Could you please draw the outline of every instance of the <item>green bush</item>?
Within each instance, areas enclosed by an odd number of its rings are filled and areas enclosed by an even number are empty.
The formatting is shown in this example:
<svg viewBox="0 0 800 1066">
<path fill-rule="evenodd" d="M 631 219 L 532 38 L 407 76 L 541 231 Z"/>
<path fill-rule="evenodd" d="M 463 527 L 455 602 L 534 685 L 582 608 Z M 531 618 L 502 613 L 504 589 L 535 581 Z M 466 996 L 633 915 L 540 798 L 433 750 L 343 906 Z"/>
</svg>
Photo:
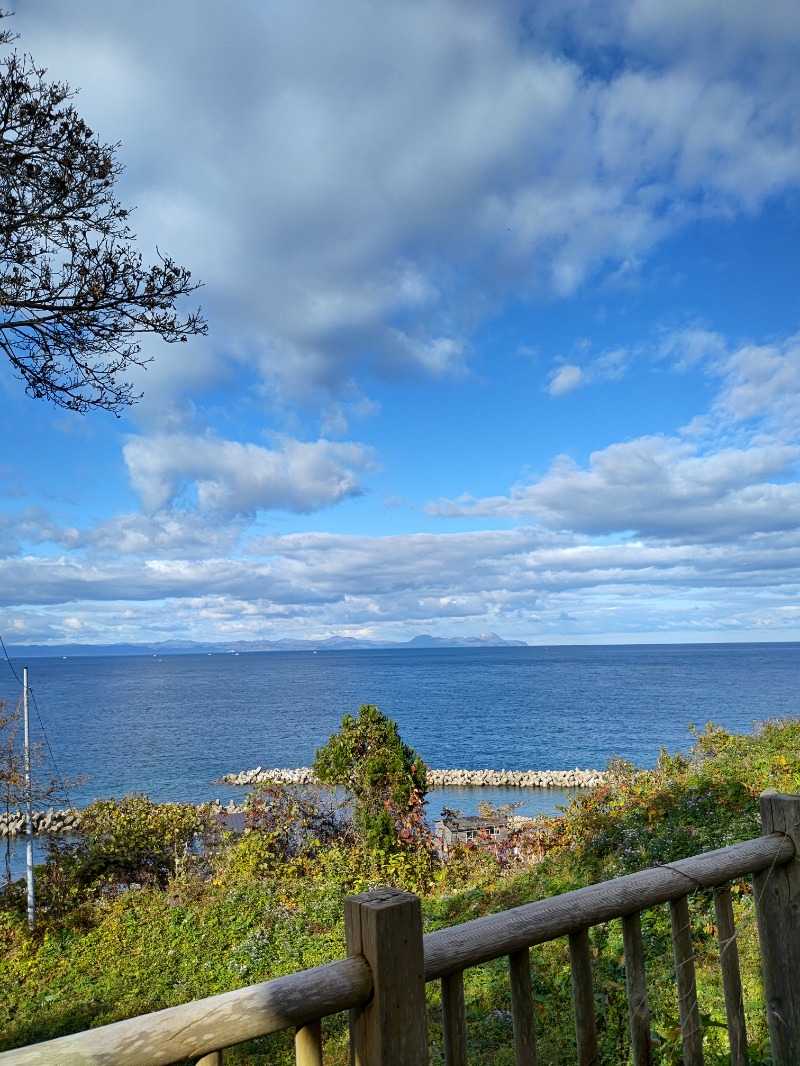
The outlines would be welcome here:
<svg viewBox="0 0 800 1066">
<path fill-rule="evenodd" d="M 388 854 L 403 846 L 414 846 L 418 838 L 425 833 L 424 804 L 427 789 L 426 768 L 419 754 L 401 739 L 397 725 L 373 705 L 360 705 L 357 719 L 345 714 L 339 731 L 331 736 L 325 746 L 316 751 L 313 768 L 319 780 L 329 785 L 343 787 L 354 797 L 356 822 L 368 850 Z"/>
</svg>

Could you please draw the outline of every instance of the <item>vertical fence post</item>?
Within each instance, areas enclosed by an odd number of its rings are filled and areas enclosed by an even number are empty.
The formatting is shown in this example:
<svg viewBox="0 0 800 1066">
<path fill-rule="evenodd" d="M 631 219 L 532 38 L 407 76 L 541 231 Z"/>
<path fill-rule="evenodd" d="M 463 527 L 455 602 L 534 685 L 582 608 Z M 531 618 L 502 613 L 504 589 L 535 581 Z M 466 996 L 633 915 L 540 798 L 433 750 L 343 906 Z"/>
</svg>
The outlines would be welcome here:
<svg viewBox="0 0 800 1066">
<path fill-rule="evenodd" d="M 463 977 L 463 970 L 441 979 L 444 1057 L 445 1066 L 467 1066 L 467 1044 L 465 1007 Z"/>
<path fill-rule="evenodd" d="M 787 865 L 769 869 L 753 876 L 753 881 L 772 1056 L 775 1066 L 800 1066 L 800 796 L 765 792 L 760 797 L 762 834 L 783 833 L 795 844 L 795 856 Z"/>
<path fill-rule="evenodd" d="M 573 997 L 573 1003 L 576 1032 L 578 1066 L 598 1066 L 599 1056 L 591 961 L 591 952 L 588 928 L 569 935 L 569 944 Z"/>
<path fill-rule="evenodd" d="M 635 1066 L 652 1066 L 652 1045 L 650 1016 L 644 959 L 644 950 L 642 936 L 641 913 L 635 912 L 622 917 L 624 961 L 633 1059 Z"/>
<path fill-rule="evenodd" d="M 746 1023 L 734 917 L 731 897 L 730 884 L 714 888 L 715 911 L 725 1002 L 731 1061 L 731 1066 L 748 1066 L 750 1061 L 747 1046 Z"/>
<path fill-rule="evenodd" d="M 703 1038 L 700 1012 L 697 994 L 691 921 L 687 897 L 683 896 L 670 902 L 671 931 L 678 997 L 679 1019 L 681 1028 L 684 1066 L 703 1066 Z"/>
<path fill-rule="evenodd" d="M 296 1028 L 295 1037 L 295 1058 L 296 1066 L 323 1066 L 322 1045 L 321 1018 Z"/>
<path fill-rule="evenodd" d="M 350 1012 L 350 1041 L 352 1066 L 428 1066 L 428 1049 L 421 909 L 419 899 L 414 895 L 389 888 L 380 888 L 344 901 L 347 955 L 363 954 L 371 970 L 373 981 L 373 996 L 364 1007 Z"/>
<path fill-rule="evenodd" d="M 509 955 L 510 985 L 515 1054 L 515 1066 L 537 1066 L 538 1058 L 533 1012 L 530 955 L 528 948 L 522 948 Z"/>
</svg>

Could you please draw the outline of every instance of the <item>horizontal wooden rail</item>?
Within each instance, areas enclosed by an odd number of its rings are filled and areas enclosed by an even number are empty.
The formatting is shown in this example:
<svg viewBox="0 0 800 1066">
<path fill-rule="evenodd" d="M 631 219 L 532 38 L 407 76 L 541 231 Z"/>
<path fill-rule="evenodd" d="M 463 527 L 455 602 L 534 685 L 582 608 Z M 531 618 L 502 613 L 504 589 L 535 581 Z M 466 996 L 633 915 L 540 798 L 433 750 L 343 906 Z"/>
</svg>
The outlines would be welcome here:
<svg viewBox="0 0 800 1066">
<path fill-rule="evenodd" d="M 372 974 L 362 955 L 353 957 L 240 989 L 0 1054 L 0 1063 L 16 1066 L 163 1066 L 185 1059 L 196 1059 L 211 1052 L 365 1004 L 372 994 Z"/>
<path fill-rule="evenodd" d="M 794 843 L 786 836 L 776 833 L 600 883 L 425 934 L 425 981 L 432 981 L 537 944 L 575 933 L 601 923 L 633 913 L 660 903 L 670 902 L 699 889 L 710 889 L 729 881 L 789 862 L 795 855 Z"/>
</svg>

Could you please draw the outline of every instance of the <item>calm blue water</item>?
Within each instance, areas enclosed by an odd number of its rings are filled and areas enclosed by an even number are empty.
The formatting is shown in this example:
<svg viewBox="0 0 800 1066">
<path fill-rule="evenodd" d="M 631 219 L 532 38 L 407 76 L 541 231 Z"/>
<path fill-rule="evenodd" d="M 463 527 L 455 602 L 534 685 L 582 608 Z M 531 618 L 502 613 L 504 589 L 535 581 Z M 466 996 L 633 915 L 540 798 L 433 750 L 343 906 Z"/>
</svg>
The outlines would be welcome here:
<svg viewBox="0 0 800 1066">
<path fill-rule="evenodd" d="M 158 801 L 242 797 L 242 791 L 214 783 L 222 773 L 255 767 L 310 765 L 315 751 L 339 725 L 342 715 L 369 701 L 397 720 L 402 734 L 432 767 L 537 769 L 603 766 L 615 754 L 644 766 L 654 765 L 660 746 L 683 751 L 692 743 L 687 722 L 701 726 L 710 720 L 735 731 L 749 731 L 754 720 L 799 713 L 800 643 L 781 644 L 463 649 L 271 653 L 134 657 L 34 658 L 28 662 L 30 685 L 60 773 L 67 778 L 90 774 L 90 780 L 70 793 L 75 804 L 139 789 Z M 450 790 L 433 795 L 430 809 L 436 814 L 443 802 L 472 811 L 478 799 L 525 799 L 524 811 L 549 809 L 564 796 L 533 790 L 470 790 L 458 796 Z M 7 663 L 0 662 L 0 697 L 15 703 L 20 691 Z M 39 732 L 36 711 L 32 710 L 34 732 Z M 20 678 L 24 663 L 13 661 Z"/>
</svg>

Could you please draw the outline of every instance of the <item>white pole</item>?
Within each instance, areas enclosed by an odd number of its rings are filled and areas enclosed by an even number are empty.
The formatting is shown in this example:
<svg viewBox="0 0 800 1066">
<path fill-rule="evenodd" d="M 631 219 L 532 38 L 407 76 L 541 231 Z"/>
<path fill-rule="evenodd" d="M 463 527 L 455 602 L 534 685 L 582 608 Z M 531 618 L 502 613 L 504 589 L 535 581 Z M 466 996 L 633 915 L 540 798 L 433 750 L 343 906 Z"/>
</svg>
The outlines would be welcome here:
<svg viewBox="0 0 800 1066">
<path fill-rule="evenodd" d="M 35 917 L 35 908 L 33 862 L 33 829 L 30 742 L 28 698 L 28 669 L 23 667 L 23 709 L 24 731 L 24 762 L 26 809 L 26 871 L 27 893 L 27 914 L 29 927 L 33 929 Z"/>
</svg>

